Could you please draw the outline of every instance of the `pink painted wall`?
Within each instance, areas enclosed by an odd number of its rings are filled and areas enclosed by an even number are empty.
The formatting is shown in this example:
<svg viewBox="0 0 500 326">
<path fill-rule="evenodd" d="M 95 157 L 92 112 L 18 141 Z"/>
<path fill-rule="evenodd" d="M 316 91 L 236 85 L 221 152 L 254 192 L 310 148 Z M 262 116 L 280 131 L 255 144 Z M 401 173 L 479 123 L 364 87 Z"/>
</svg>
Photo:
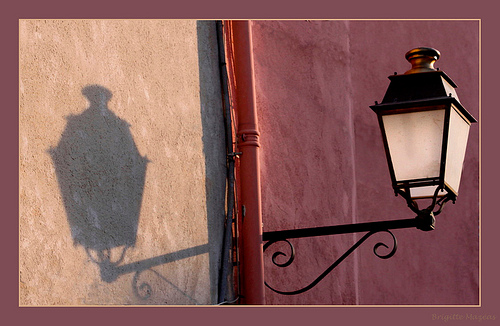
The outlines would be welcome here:
<svg viewBox="0 0 500 326">
<path fill-rule="evenodd" d="M 264 231 L 408 218 L 414 217 L 401 197 L 394 197 L 376 117 L 368 106 L 381 101 L 389 83 L 386 77 L 396 72 L 403 73 L 411 68 L 403 55 L 413 47 L 428 46 L 437 48 L 443 55 L 435 66 L 445 71 L 459 86 L 457 90 L 461 102 L 475 117 L 479 119 L 479 23 L 475 21 L 254 21 L 253 35 L 257 98 L 262 148 L 262 187 Z M 313 289 L 297 296 L 283 296 L 266 289 L 266 302 L 272 304 L 479 304 L 479 124 L 474 124 L 471 130 L 459 197 L 455 205 L 449 204 L 438 218 L 435 231 L 425 232 L 414 229 L 393 231 L 398 241 L 398 252 L 389 260 L 378 259 L 372 252 L 374 243 L 388 238 L 380 234 L 371 238 Z M 283 270 L 271 264 L 269 252 L 265 254 L 265 278 L 268 283 L 279 290 L 295 290 L 308 284 L 351 246 L 360 234 L 293 240 L 297 255 L 295 263 Z"/>
</svg>

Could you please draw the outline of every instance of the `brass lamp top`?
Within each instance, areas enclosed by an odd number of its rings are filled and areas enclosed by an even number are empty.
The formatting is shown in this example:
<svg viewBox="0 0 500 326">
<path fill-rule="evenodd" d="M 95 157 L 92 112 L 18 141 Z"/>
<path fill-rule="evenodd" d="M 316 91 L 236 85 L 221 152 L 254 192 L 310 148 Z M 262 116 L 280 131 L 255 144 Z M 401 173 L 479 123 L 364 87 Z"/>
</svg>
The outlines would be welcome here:
<svg viewBox="0 0 500 326">
<path fill-rule="evenodd" d="M 427 47 L 418 47 L 407 52 L 405 57 L 412 65 L 412 69 L 408 70 L 405 74 L 421 73 L 422 72 L 436 71 L 433 65 L 438 60 L 440 56 L 440 52 L 436 49 Z"/>
</svg>

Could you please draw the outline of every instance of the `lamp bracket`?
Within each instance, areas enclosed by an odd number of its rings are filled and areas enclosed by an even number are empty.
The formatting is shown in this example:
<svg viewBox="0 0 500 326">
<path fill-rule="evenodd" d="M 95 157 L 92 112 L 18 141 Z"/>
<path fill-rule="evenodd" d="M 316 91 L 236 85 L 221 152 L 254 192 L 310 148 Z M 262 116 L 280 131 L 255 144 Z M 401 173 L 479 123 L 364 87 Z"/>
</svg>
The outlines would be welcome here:
<svg viewBox="0 0 500 326">
<path fill-rule="evenodd" d="M 264 244 L 263 249 L 265 251 L 272 245 L 280 241 L 284 241 L 290 248 L 290 253 L 287 261 L 279 263 L 277 259 L 279 256 L 287 257 L 287 255 L 281 251 L 276 251 L 272 256 L 272 262 L 279 267 L 287 267 L 295 260 L 295 250 L 289 239 L 311 237 L 328 235 L 343 234 L 362 232 L 368 232 L 312 282 L 308 285 L 298 290 L 292 291 L 283 291 L 275 289 L 266 282 L 265 285 L 274 292 L 285 295 L 296 295 L 308 291 L 316 285 L 356 249 L 371 236 L 380 232 L 385 232 L 391 235 L 393 242 L 391 251 L 387 254 L 383 255 L 378 253 L 379 247 L 391 248 L 382 242 L 377 243 L 374 247 L 374 252 L 376 256 L 382 259 L 387 259 L 393 256 L 397 249 L 397 242 L 393 233 L 389 230 L 393 229 L 414 228 L 425 229 L 426 218 L 424 215 L 409 219 L 394 220 L 351 224 L 299 229 L 264 232 L 263 237 Z"/>
<path fill-rule="evenodd" d="M 286 295 L 295 295 L 303 293 L 309 290 L 315 286 L 336 267 L 343 261 L 356 249 L 371 236 L 380 232 L 385 232 L 391 235 L 393 242 L 391 251 L 386 254 L 378 254 L 378 248 L 382 246 L 386 248 L 390 248 L 385 243 L 379 242 L 375 245 L 373 251 L 376 256 L 382 259 L 387 259 L 393 256 L 397 249 L 397 241 L 393 233 L 388 230 L 377 230 L 375 231 L 371 231 L 366 234 L 352 246 L 339 258 L 333 263 L 320 275 L 308 285 L 300 289 L 292 291 L 286 291 L 278 290 L 272 287 L 266 282 L 265 283 L 266 287 L 279 294 Z M 279 241 L 284 241 L 290 246 L 291 254 L 287 261 L 283 263 L 278 263 L 275 259 L 279 256 L 287 256 L 282 252 L 278 251 L 273 254 L 272 260 L 275 265 L 279 267 L 285 267 L 290 265 L 293 261 L 295 257 L 295 251 L 293 245 L 288 240 L 285 239 L 281 240 L 269 241 L 264 246 L 264 251 L 271 245 Z"/>
<path fill-rule="evenodd" d="M 406 199 L 408 205 L 417 215 L 415 218 L 407 219 L 360 223 L 320 227 L 264 232 L 263 237 L 264 244 L 263 251 L 265 251 L 272 245 L 281 241 L 285 242 L 290 248 L 290 254 L 288 255 L 281 251 L 276 251 L 271 258 L 274 265 L 283 268 L 292 264 L 295 258 L 295 250 L 289 239 L 351 233 L 368 232 L 351 247 L 339 258 L 333 263 L 320 275 L 308 285 L 298 290 L 290 291 L 277 290 L 265 282 L 266 287 L 277 293 L 284 295 L 295 295 L 306 292 L 315 286 L 364 242 L 373 235 L 380 232 L 385 232 L 391 235 L 393 242 L 391 251 L 383 256 L 376 251 L 381 247 L 389 248 L 391 247 L 381 242 L 377 243 L 374 247 L 374 253 L 378 258 L 387 259 L 393 256 L 397 249 L 397 242 L 395 236 L 390 230 L 408 228 L 416 228 L 423 231 L 430 231 L 435 229 L 435 216 L 441 213 L 445 203 L 456 198 L 455 194 L 449 192 L 444 196 L 438 199 L 439 191 L 443 189 L 438 186 L 434 193 L 431 204 L 426 209 L 419 209 L 416 201 L 411 198 L 409 189 L 402 190 L 398 189 L 396 193 Z M 279 262 L 277 257 L 287 257 L 286 262 Z M 437 206 L 438 210 L 434 211 Z"/>
</svg>

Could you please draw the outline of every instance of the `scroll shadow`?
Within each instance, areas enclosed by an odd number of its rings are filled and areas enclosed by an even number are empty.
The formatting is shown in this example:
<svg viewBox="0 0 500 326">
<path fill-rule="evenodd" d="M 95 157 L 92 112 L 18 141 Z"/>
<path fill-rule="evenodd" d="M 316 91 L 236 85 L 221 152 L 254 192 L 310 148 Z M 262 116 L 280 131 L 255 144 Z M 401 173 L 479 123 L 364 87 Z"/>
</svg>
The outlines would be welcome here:
<svg viewBox="0 0 500 326">
<path fill-rule="evenodd" d="M 153 289 L 149 283 L 144 282 L 139 285 L 138 283 L 140 274 L 146 271 L 152 272 L 156 277 L 169 284 L 174 289 L 179 292 L 193 304 L 199 304 L 199 302 L 158 272 L 152 269 L 153 267 L 200 255 L 208 252 L 208 244 L 200 245 L 175 252 L 124 265 L 108 270 L 111 273 L 106 277 L 115 278 L 121 275 L 134 272 L 135 274 L 132 281 L 132 287 L 136 296 L 141 299 L 144 300 L 148 299 L 153 291 Z"/>
</svg>

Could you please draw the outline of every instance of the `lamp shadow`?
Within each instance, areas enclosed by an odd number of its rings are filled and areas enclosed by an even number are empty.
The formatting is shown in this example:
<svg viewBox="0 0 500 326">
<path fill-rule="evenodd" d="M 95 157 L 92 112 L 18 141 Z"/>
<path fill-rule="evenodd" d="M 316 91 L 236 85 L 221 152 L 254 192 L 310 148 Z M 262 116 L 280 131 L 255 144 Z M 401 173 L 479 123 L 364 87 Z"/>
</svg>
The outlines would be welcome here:
<svg viewBox="0 0 500 326">
<path fill-rule="evenodd" d="M 88 100 L 89 106 L 82 114 L 68 116 L 66 127 L 57 146 L 48 150 L 53 162 L 74 244 L 83 246 L 92 260 L 103 266 L 118 264 L 123 260 L 126 250 L 135 245 L 145 180 L 148 158 L 140 155 L 131 133 L 129 124 L 114 114 L 107 106 L 112 96 L 112 92 L 100 85 L 88 85 L 82 89 L 82 93 Z M 115 248 L 120 248 L 121 252 L 112 262 L 111 251 Z"/>
<path fill-rule="evenodd" d="M 224 221 L 225 185 L 225 155 L 224 130 L 221 104 L 215 28 L 215 22 L 197 22 L 198 53 L 203 152 L 205 159 L 208 243 L 127 264 L 122 264 L 128 248 L 135 246 L 145 182 L 148 158 L 140 154 L 130 131 L 130 124 L 113 113 L 107 106 L 113 95 L 110 90 L 100 85 L 88 85 L 82 89 L 82 94 L 88 99 L 89 105 L 82 113 L 66 117 L 67 123 L 57 146 L 47 149 L 53 162 L 74 245 L 83 247 L 91 261 L 99 266 L 101 279 L 109 284 L 122 275 L 134 274 L 132 285 L 135 295 L 141 299 L 148 299 L 153 290 L 150 284 L 139 280 L 141 273 L 148 272 L 169 284 L 171 288 L 181 293 L 193 304 L 197 301 L 152 268 L 179 260 L 208 253 L 209 265 L 210 293 L 216 297 L 217 293 L 218 263 L 221 252 L 220 246 Z"/>
<path fill-rule="evenodd" d="M 188 301 L 194 304 L 199 303 L 152 268 L 209 252 L 209 243 L 127 264 L 122 264 L 128 249 L 136 244 L 137 232 L 144 188 L 147 165 L 150 161 L 146 156 L 141 156 L 130 132 L 130 124 L 117 116 L 107 107 L 112 95 L 111 91 L 101 85 L 88 85 L 82 89 L 82 94 L 88 99 L 89 105 L 81 114 L 68 116 L 66 126 L 57 145 L 47 150 L 53 162 L 74 245 L 83 247 L 91 261 L 99 266 L 101 279 L 109 284 L 115 281 L 122 275 L 133 274 L 132 287 L 135 295 L 142 300 L 148 299 L 153 291 L 149 283 L 140 282 L 140 275 L 145 272 L 152 273 L 186 297 Z"/>
</svg>

